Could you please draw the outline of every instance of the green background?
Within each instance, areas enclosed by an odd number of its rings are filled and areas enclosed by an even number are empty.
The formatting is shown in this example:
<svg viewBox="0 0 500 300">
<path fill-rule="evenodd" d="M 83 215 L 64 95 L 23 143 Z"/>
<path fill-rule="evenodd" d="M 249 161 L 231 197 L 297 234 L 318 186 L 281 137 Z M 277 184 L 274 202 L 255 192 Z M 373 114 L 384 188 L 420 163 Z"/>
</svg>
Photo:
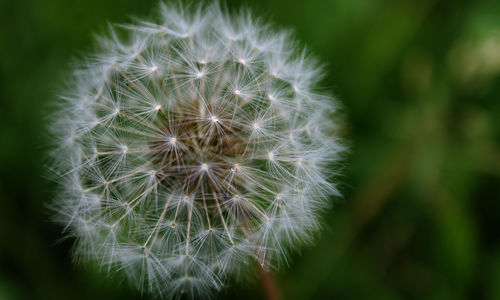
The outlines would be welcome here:
<svg viewBox="0 0 500 300">
<path fill-rule="evenodd" d="M 313 245 L 294 256 L 292 265 L 273 274 L 284 299 L 500 299 L 500 1 L 368 0 L 304 0 L 252 1 L 229 1 L 230 8 L 245 6 L 282 28 L 294 28 L 297 37 L 327 66 L 327 77 L 321 85 L 331 88 L 343 105 L 343 134 L 351 149 L 345 160 L 340 186 L 344 195 L 324 217 L 325 229 Z M 61 228 L 51 223 L 47 205 L 54 196 L 56 183 L 46 179 L 47 123 L 47 116 L 74 58 L 92 52 L 95 33 L 104 33 L 108 23 L 128 23 L 132 16 L 145 17 L 153 14 L 158 1 L 128 0 L 105 1 L 101 0 L 0 0 L 0 299 L 138 299 L 140 294 L 96 271 L 71 262 L 71 240 L 61 240 Z M 259 280 L 246 285 L 230 287 L 220 297 L 244 299 L 264 297 Z"/>
</svg>

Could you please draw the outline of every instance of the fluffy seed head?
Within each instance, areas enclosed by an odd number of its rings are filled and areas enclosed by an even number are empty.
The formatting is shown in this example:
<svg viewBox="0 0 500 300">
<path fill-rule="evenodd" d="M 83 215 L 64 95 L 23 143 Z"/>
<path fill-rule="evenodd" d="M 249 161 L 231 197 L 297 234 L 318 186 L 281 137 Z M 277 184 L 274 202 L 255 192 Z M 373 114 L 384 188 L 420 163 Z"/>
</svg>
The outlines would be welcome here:
<svg viewBox="0 0 500 300">
<path fill-rule="evenodd" d="M 299 52 L 287 33 L 273 32 L 242 14 L 231 17 L 216 5 L 192 10 L 163 5 L 159 22 L 145 22 L 125 27 L 130 37 L 124 41 L 112 30 L 110 37 L 99 39 L 103 49 L 74 72 L 52 127 L 58 142 L 55 167 L 61 175 L 61 196 L 57 204 L 57 219 L 64 224 L 67 233 L 76 237 L 75 256 L 94 260 L 109 271 L 123 273 L 140 288 L 146 288 L 152 293 L 170 297 L 186 293 L 193 296 L 207 295 L 209 291 L 219 290 L 229 278 L 234 278 L 255 262 L 266 268 L 286 261 L 287 253 L 308 241 L 318 226 L 317 212 L 328 205 L 327 196 L 336 192 L 329 170 L 342 149 L 334 135 L 335 127 L 331 117 L 335 108 L 331 97 L 314 91 L 321 73 L 313 59 Z"/>
</svg>

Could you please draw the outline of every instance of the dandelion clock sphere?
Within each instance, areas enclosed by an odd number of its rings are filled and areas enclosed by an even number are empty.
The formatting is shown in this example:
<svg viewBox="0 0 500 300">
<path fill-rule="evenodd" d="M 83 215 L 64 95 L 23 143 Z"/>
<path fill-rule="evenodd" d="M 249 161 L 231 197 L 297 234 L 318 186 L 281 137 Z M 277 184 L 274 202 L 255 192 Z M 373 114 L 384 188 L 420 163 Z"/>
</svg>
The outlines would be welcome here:
<svg viewBox="0 0 500 300">
<path fill-rule="evenodd" d="M 124 28 L 128 38 L 121 38 L 113 29 L 108 37 L 99 39 L 101 50 L 76 69 L 69 80 L 52 127 L 58 146 L 54 152 L 55 168 L 60 176 L 61 190 L 55 205 L 57 221 L 65 225 L 65 234 L 76 238 L 75 257 L 93 260 L 110 273 L 122 273 L 139 288 L 164 297 L 177 297 L 183 293 L 193 297 L 206 296 L 212 291 L 220 290 L 228 280 L 237 278 L 245 269 L 274 267 L 286 261 L 287 253 L 308 242 L 319 226 L 318 213 L 329 204 L 328 196 L 337 192 L 330 179 L 342 149 L 335 135 L 334 103 L 328 95 L 317 92 L 316 85 L 321 73 L 315 61 L 300 51 L 287 33 L 270 31 L 269 27 L 254 21 L 245 13 L 231 16 L 217 5 L 192 9 L 162 5 L 159 22 L 140 22 Z"/>
</svg>

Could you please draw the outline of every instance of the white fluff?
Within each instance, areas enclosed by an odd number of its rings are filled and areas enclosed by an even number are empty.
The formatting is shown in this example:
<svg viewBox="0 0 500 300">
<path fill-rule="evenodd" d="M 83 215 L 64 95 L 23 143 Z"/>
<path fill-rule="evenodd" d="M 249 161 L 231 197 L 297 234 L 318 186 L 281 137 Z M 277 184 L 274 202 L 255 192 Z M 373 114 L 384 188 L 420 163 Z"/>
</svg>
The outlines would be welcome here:
<svg viewBox="0 0 500 300">
<path fill-rule="evenodd" d="M 183 293 L 196 297 L 209 295 L 211 291 L 220 290 L 228 279 L 237 277 L 243 269 L 259 263 L 265 268 L 284 262 L 288 252 L 309 241 L 319 226 L 318 212 L 329 205 L 328 196 L 337 192 L 329 177 L 337 172 L 333 167 L 343 149 L 335 135 L 336 126 L 333 121 L 334 101 L 330 96 L 314 91 L 322 72 L 314 60 L 298 50 L 288 33 L 270 31 L 269 27 L 253 22 L 248 14 L 229 15 L 217 5 L 192 9 L 162 5 L 159 22 L 144 21 L 127 27 L 129 38 L 124 41 L 111 31 L 110 37 L 98 39 L 102 50 L 73 73 L 52 126 L 58 145 L 54 155 L 62 189 L 56 205 L 58 221 L 64 224 L 67 235 L 76 237 L 75 255 L 92 259 L 111 272 L 122 272 L 139 288 L 164 297 L 177 297 Z"/>
</svg>

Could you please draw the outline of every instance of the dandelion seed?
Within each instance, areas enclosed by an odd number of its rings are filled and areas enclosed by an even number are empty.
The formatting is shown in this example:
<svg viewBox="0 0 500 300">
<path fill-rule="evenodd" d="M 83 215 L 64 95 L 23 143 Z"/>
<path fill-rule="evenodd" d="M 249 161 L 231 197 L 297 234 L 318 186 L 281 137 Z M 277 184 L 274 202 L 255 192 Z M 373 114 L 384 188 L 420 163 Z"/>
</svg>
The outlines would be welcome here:
<svg viewBox="0 0 500 300">
<path fill-rule="evenodd" d="M 269 152 L 267 155 L 268 159 L 270 160 L 274 160 L 274 153 L 273 152 Z"/>
</svg>

